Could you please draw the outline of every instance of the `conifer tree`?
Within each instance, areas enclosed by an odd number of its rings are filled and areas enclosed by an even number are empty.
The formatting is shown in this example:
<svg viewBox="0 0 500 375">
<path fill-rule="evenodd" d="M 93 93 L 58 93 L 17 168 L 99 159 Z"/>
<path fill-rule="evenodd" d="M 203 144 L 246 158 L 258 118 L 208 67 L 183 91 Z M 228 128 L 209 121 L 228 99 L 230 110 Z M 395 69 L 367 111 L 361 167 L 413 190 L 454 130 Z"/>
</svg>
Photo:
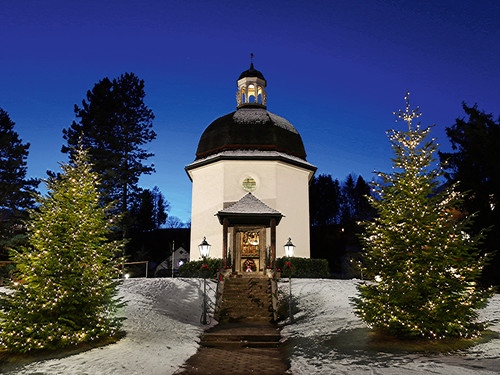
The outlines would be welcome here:
<svg viewBox="0 0 500 375">
<path fill-rule="evenodd" d="M 439 153 L 440 159 L 445 162 L 446 175 L 449 181 L 457 182 L 458 190 L 465 194 L 464 207 L 467 212 L 478 213 L 471 228 L 474 232 L 478 232 L 483 228 L 491 228 L 487 231 L 485 240 L 479 245 L 483 252 L 493 252 L 490 262 L 486 266 L 482 276 L 483 283 L 493 284 L 500 286 L 500 229 L 500 117 L 496 121 L 492 115 L 478 109 L 477 104 L 469 107 L 464 102 L 462 106 L 466 116 L 465 118 L 457 118 L 455 124 L 445 130 L 454 151 Z"/>
<path fill-rule="evenodd" d="M 24 235 L 23 221 L 27 218 L 26 211 L 28 208 L 32 208 L 34 203 L 33 194 L 38 183 L 35 179 L 26 179 L 27 166 L 26 165 L 26 160 L 28 156 L 29 143 L 23 144 L 19 136 L 14 129 L 15 124 L 10 118 L 7 112 L 0 108 L 0 260 L 5 260 L 8 256 L 8 248 L 19 242 Z"/>
<path fill-rule="evenodd" d="M 374 278 L 374 283 L 366 283 L 359 286 L 360 297 L 354 299 L 356 313 L 371 327 L 382 329 L 397 336 L 434 338 L 455 337 L 475 337 L 484 326 L 476 322 L 478 308 L 482 306 L 493 291 L 480 289 L 476 284 L 486 259 L 477 256 L 477 241 L 481 238 L 469 236 L 466 231 L 468 218 L 461 218 L 459 207 L 461 197 L 452 186 L 441 191 L 437 189 L 442 170 L 435 165 L 434 153 L 438 150 L 434 139 L 427 140 L 432 127 L 422 129 L 419 124 L 415 126 L 411 122 L 420 116 L 419 108 L 411 111 L 407 92 L 406 101 L 406 110 L 394 113 L 408 124 L 408 131 L 389 130 L 388 135 L 394 154 L 393 163 L 394 173 L 379 173 L 382 183 L 372 183 L 377 196 L 369 199 L 380 215 L 366 225 L 365 251 L 366 255 L 364 272 Z"/>
<path fill-rule="evenodd" d="M 105 336 L 114 335 L 119 327 L 119 321 L 113 315 L 116 308 L 115 296 L 115 276 L 118 260 L 113 258 L 122 245 L 117 242 L 109 242 L 106 237 L 115 222 L 108 214 L 109 209 L 99 204 L 98 177 L 92 170 L 85 151 L 76 149 L 72 163 L 62 165 L 62 173 L 55 179 L 51 179 L 46 182 L 48 194 L 38 199 L 39 209 L 33 212 L 28 229 L 29 246 L 13 254 L 13 260 L 17 263 L 19 283 L 11 295 L 3 297 L 3 309 L 0 313 L 0 348 L 17 352 L 26 352 L 42 349 L 54 349 L 98 339 Z"/>
<path fill-rule="evenodd" d="M 88 91 L 81 107 L 75 105 L 74 112 L 79 121 L 74 121 L 70 127 L 63 130 L 63 137 L 68 143 L 62 147 L 62 152 L 67 153 L 72 157 L 74 149 L 81 143 L 89 152 L 89 156 L 95 170 L 99 173 L 101 181 L 100 190 L 103 195 L 102 200 L 108 202 L 117 200 L 119 212 L 125 213 L 129 211 L 135 197 L 140 191 L 137 185 L 141 175 L 154 173 L 154 166 L 145 162 L 154 155 L 147 148 L 147 144 L 156 138 L 156 133 L 152 130 L 153 113 L 144 102 L 145 95 L 144 82 L 132 73 L 126 73 L 112 80 L 105 78 L 94 85 L 93 89 Z"/>
</svg>

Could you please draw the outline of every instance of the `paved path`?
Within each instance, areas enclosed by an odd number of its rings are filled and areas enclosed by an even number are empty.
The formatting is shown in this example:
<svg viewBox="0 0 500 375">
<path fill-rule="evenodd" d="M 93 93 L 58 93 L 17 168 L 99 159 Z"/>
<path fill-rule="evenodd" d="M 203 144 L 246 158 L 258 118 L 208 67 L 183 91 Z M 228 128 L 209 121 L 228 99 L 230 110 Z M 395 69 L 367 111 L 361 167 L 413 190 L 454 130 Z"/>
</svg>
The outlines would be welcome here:
<svg viewBox="0 0 500 375">
<path fill-rule="evenodd" d="M 289 367 L 286 350 L 286 344 L 280 342 L 279 328 L 271 323 L 263 321 L 243 321 L 239 322 L 223 322 L 205 332 L 201 339 L 201 345 L 197 353 L 188 360 L 183 367 L 175 374 L 182 375 L 209 375 L 213 374 L 220 375 L 241 375 L 245 374 L 280 375 L 286 374 Z"/>
</svg>

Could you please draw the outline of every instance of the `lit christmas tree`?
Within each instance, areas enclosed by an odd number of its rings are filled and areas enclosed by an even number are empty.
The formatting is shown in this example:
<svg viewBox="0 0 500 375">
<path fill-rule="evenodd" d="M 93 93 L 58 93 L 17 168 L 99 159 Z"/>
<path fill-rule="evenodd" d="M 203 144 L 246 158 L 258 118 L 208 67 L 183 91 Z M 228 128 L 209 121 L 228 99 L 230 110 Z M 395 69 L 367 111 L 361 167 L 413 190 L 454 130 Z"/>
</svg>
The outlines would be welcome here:
<svg viewBox="0 0 500 375">
<path fill-rule="evenodd" d="M 371 327 L 385 330 L 396 336 L 434 338 L 457 337 L 475 337 L 485 326 L 476 322 L 477 315 L 476 310 L 484 305 L 492 290 L 485 290 L 475 285 L 486 260 L 477 256 L 476 245 L 479 238 L 471 238 L 466 232 L 468 219 L 459 209 L 461 197 L 452 186 L 441 191 L 437 190 L 442 169 L 435 165 L 434 153 L 438 150 L 434 139 L 427 140 L 432 127 L 421 129 L 420 124 L 413 126 L 412 121 L 420 116 L 419 108 L 411 111 L 407 92 L 406 101 L 406 110 L 394 114 L 407 123 L 408 131 L 389 130 L 388 135 L 395 156 L 392 160 L 394 172 L 390 174 L 378 173 L 382 183 L 372 183 L 375 196 L 369 201 L 380 215 L 372 222 L 366 223 L 365 251 L 366 255 L 364 272 L 374 279 L 374 283 L 366 283 L 359 286 L 360 297 L 354 300 L 356 313 Z"/>
<path fill-rule="evenodd" d="M 108 241 L 106 237 L 114 223 L 106 208 L 99 205 L 98 176 L 91 169 L 86 152 L 79 149 L 75 151 L 72 163 L 62 165 L 63 174 L 46 182 L 48 195 L 38 198 L 39 210 L 33 211 L 28 229 L 30 246 L 12 255 L 17 265 L 19 282 L 13 293 L 3 298 L 3 309 L 0 313 L 0 348 L 11 351 L 22 352 L 43 349 L 55 349 L 116 334 L 120 322 L 114 315 L 117 306 L 114 300 L 118 259 L 114 256 L 121 248 L 121 243 Z"/>
</svg>

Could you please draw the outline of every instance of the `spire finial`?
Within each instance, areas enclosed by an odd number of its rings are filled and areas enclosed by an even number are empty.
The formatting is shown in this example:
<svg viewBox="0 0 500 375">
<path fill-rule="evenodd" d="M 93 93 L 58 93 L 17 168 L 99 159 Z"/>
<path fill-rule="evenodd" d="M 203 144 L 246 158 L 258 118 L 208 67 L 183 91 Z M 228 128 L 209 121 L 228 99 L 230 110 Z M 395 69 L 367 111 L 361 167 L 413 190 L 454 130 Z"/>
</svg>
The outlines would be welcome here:
<svg viewBox="0 0 500 375">
<path fill-rule="evenodd" d="M 253 69 L 253 62 L 254 54 L 252 53 L 250 54 L 251 58 L 251 69 Z"/>
</svg>

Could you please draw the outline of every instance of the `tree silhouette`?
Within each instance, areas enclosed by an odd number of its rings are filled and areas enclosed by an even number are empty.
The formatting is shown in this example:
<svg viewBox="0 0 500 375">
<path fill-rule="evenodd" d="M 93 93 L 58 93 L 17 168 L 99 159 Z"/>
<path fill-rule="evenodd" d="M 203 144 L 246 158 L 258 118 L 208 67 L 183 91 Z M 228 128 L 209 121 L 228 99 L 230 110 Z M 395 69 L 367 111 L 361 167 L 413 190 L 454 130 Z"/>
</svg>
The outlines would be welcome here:
<svg viewBox="0 0 500 375">
<path fill-rule="evenodd" d="M 155 139 L 156 135 L 152 128 L 153 112 L 144 104 L 144 82 L 132 73 L 126 73 L 111 81 L 107 78 L 102 79 L 89 91 L 81 107 L 75 105 L 74 112 L 79 121 L 74 121 L 69 128 L 63 130 L 64 138 L 68 143 L 62 147 L 62 152 L 69 153 L 70 157 L 74 157 L 74 149 L 80 144 L 89 151 L 90 159 L 102 182 L 100 189 L 106 201 L 118 200 L 120 211 L 126 213 L 131 207 L 135 195 L 140 191 L 137 185 L 139 178 L 142 174 L 151 174 L 155 167 L 144 162 L 154 155 L 146 149 L 145 145 Z"/>
<path fill-rule="evenodd" d="M 447 153 L 439 153 L 440 158 L 445 165 L 449 182 L 457 182 L 458 189 L 466 195 L 463 208 L 465 212 L 477 214 L 472 229 L 477 235 L 483 228 L 489 228 L 483 243 L 479 245 L 482 253 L 490 253 L 494 254 L 489 264 L 485 267 L 483 278 L 484 283 L 500 285 L 500 274 L 498 270 L 500 266 L 500 119 L 496 122 L 491 115 L 478 110 L 477 105 L 470 107 L 463 103 L 463 108 L 468 118 L 459 118 L 454 125 L 445 130 L 455 152 Z"/>
<path fill-rule="evenodd" d="M 0 108 L 0 260 L 8 258 L 8 248 L 17 244 L 25 238 L 24 233 L 24 221 L 27 217 L 26 209 L 33 207 L 34 201 L 33 194 L 39 182 L 34 179 L 26 179 L 27 166 L 26 165 L 26 160 L 28 156 L 29 143 L 23 144 L 19 136 L 14 130 L 15 123 L 11 120 L 7 112 Z"/>
</svg>

